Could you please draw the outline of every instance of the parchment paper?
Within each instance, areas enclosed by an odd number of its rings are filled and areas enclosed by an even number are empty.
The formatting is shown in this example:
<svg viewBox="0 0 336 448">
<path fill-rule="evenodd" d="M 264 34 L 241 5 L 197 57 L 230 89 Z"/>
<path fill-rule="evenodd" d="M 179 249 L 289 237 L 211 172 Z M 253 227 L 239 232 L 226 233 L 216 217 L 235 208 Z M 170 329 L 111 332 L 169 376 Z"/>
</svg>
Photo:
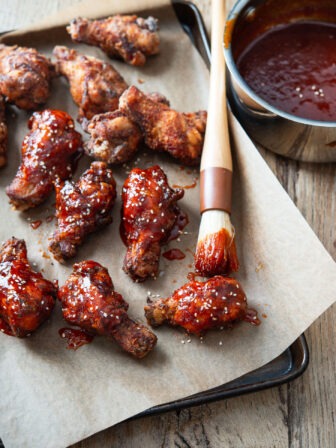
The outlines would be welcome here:
<svg viewBox="0 0 336 448">
<path fill-rule="evenodd" d="M 50 321 L 31 337 L 22 340 L 0 334 L 0 436 L 7 448 L 28 447 L 36 448 L 63 447 L 71 444 L 153 406 L 206 390 L 232 380 L 272 360 L 288 347 L 335 299 L 336 269 L 335 264 L 280 185 L 236 120 L 231 117 L 235 164 L 233 210 L 232 216 L 236 231 L 241 268 L 237 276 L 246 291 L 250 305 L 266 316 L 258 328 L 242 323 L 233 329 L 208 333 L 202 344 L 197 337 L 189 337 L 181 330 L 163 327 L 157 330 L 158 345 L 146 359 L 138 361 L 125 354 L 113 343 L 101 338 L 75 352 L 67 350 L 57 331 L 65 325 L 58 305 Z M 191 270 L 199 223 L 198 202 L 198 186 L 187 190 L 180 206 L 188 213 L 190 221 L 179 241 L 172 241 L 168 247 L 178 247 L 186 253 L 186 259 L 179 261 L 161 260 L 159 279 L 136 285 L 121 270 L 125 250 L 119 235 L 121 185 L 131 166 L 145 167 L 158 162 L 167 173 L 171 185 L 191 185 L 198 176 L 197 170 L 183 169 L 166 156 L 142 150 L 131 164 L 114 170 L 119 192 L 112 225 L 90 238 L 73 261 L 93 259 L 108 267 L 116 288 L 130 304 L 130 316 L 144 322 L 143 309 L 148 293 L 166 296 L 186 281 L 186 275 Z M 158 7 L 167 1 L 120 1 L 104 1 L 86 2 L 86 7 L 95 4 L 90 14 L 83 8 L 49 21 L 47 25 L 62 23 L 76 15 L 102 15 L 114 12 L 140 11 L 159 17 L 161 26 L 161 55 L 149 59 L 145 68 L 132 68 L 120 62 L 112 62 L 129 83 L 134 83 L 147 92 L 156 90 L 168 96 L 173 107 L 182 111 L 192 111 L 207 108 L 208 72 L 203 62 L 181 29 L 170 6 Z M 26 239 L 30 261 L 50 279 L 58 279 L 61 286 L 71 271 L 71 262 L 63 266 L 49 258 L 47 246 L 54 224 L 45 222 L 34 231 L 29 222 L 53 214 L 54 197 L 34 211 L 19 213 L 10 209 L 4 189 L 16 172 L 22 139 L 26 133 L 27 114 L 13 108 L 9 123 L 10 131 L 9 165 L 0 172 L 0 239 L 5 240 L 13 235 Z M 11 42 L 34 46 L 49 55 L 54 44 L 70 44 L 64 31 L 53 29 L 13 36 Z M 66 80 L 58 79 L 53 83 L 53 94 L 47 106 L 67 110 L 76 118 L 77 110 L 70 97 Z M 104 58 L 102 51 L 84 45 L 75 45 L 78 50 Z M 86 157 L 77 170 L 77 178 L 90 162 Z M 142 11 L 151 4 L 155 6 L 148 11 Z"/>
</svg>

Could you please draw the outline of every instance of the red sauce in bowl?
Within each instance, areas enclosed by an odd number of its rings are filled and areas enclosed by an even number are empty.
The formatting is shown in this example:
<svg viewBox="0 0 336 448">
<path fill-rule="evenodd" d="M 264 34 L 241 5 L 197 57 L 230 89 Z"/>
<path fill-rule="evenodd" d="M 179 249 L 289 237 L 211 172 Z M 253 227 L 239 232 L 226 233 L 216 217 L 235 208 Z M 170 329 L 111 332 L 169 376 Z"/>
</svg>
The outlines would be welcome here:
<svg viewBox="0 0 336 448">
<path fill-rule="evenodd" d="M 237 67 L 241 75 L 254 92 L 271 105 L 285 112 L 304 118 L 322 121 L 336 121 L 336 24 L 307 20 L 276 26 L 266 31 L 248 45 L 239 55 L 236 61 Z"/>
</svg>

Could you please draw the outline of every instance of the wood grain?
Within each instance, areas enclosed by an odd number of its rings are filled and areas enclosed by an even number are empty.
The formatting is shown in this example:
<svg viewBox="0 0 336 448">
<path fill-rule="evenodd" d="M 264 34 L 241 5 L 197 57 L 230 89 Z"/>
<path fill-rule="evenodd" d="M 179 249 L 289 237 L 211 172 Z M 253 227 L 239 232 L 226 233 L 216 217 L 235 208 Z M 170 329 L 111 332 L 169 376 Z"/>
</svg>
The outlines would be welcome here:
<svg viewBox="0 0 336 448">
<path fill-rule="evenodd" d="M 72 448 L 135 448 L 139 447 L 154 448 L 158 447 L 167 448 L 175 447 L 180 448 L 196 447 L 217 448 L 225 447 L 240 448 L 283 448 L 332 448 L 336 446 L 335 414 L 336 410 L 336 357 L 335 336 L 336 306 L 334 306 L 312 325 L 306 333 L 311 353 L 311 360 L 307 372 L 300 378 L 288 385 L 254 394 L 178 412 L 173 412 L 160 416 L 126 422 L 97 434 L 86 440 L 76 444 Z M 336 164 L 315 165 L 296 162 L 262 151 L 263 155 L 271 168 L 331 255 L 336 259 Z M 0 32 L 26 25 L 65 6 L 73 4 L 81 0 L 0 0 Z M 210 28 L 210 10 L 211 0 L 194 0 L 203 14 L 206 26 Z M 233 1 L 227 3 L 232 6 Z"/>
</svg>

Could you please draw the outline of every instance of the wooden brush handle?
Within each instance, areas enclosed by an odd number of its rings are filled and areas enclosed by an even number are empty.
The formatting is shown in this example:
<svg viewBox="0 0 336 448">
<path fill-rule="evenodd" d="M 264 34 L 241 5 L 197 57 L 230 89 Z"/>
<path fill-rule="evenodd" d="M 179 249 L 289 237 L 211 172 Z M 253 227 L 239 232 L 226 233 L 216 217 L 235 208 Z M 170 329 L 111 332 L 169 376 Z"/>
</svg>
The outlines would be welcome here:
<svg viewBox="0 0 336 448">
<path fill-rule="evenodd" d="M 225 0 L 212 0 L 211 62 L 210 77 L 210 83 L 207 124 L 204 144 L 201 162 L 201 212 L 211 209 L 215 209 L 224 210 L 230 213 L 231 203 L 232 161 L 230 147 L 226 100 L 226 92 L 225 65 L 223 49 L 223 39 L 225 19 Z"/>
</svg>

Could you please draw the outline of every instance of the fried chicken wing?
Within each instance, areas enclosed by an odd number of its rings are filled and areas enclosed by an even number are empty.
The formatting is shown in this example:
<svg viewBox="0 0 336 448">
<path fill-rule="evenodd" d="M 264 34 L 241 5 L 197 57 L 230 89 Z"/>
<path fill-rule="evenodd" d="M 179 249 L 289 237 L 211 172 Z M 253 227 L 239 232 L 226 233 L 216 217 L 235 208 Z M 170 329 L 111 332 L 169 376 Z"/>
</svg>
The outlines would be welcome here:
<svg viewBox="0 0 336 448">
<path fill-rule="evenodd" d="M 112 280 L 106 268 L 93 261 L 84 261 L 74 265 L 72 273 L 63 287 L 59 289 L 58 296 L 62 304 L 62 311 L 65 320 L 72 325 L 78 326 L 90 333 L 113 338 L 125 351 L 138 358 L 144 358 L 154 347 L 158 338 L 142 324 L 131 320 L 127 315 L 128 304 L 119 293 L 115 292 Z"/>
<path fill-rule="evenodd" d="M 101 160 L 111 164 L 121 164 L 131 159 L 137 151 L 142 138 L 142 133 L 138 126 L 130 120 L 119 110 L 116 110 L 111 112 L 95 115 L 89 123 L 86 130 L 90 133 L 90 138 L 84 145 L 84 149 L 87 154 L 97 160 Z"/>
<path fill-rule="evenodd" d="M 11 183 L 5 190 L 10 199 L 10 203 L 18 210 L 25 210 L 38 205 L 45 201 L 53 189 L 53 183 L 56 178 L 65 179 L 70 177 L 75 169 L 79 158 L 82 154 L 82 142 L 81 135 L 74 128 L 74 123 L 70 115 L 63 111 L 47 109 L 41 112 L 35 112 L 28 121 L 28 127 L 30 131 L 26 136 L 22 144 L 22 160 L 15 177 Z"/>
<path fill-rule="evenodd" d="M 129 64 L 137 66 L 144 65 L 146 61 L 146 56 L 157 54 L 159 49 L 158 20 L 150 16 L 146 19 L 138 17 L 135 15 L 116 15 L 106 19 L 93 21 L 83 18 L 76 18 L 70 24 L 67 29 L 73 40 L 91 45 L 98 46 L 111 57 L 121 58 Z"/>
<path fill-rule="evenodd" d="M 16 105 L 17 107 L 28 110 L 34 110 L 46 102 L 49 96 L 51 80 L 55 73 L 52 63 L 35 49 L 16 46 L 7 46 L 0 43 L 0 94 L 4 96 L 7 101 Z"/>
<path fill-rule="evenodd" d="M 49 318 L 54 306 L 57 293 L 53 283 L 43 278 L 41 274 L 32 270 L 28 262 L 26 245 L 24 240 L 20 240 L 13 237 L 4 243 L 0 251 L 0 323 L 1 331 L 12 336 L 23 337 L 27 336 L 36 330 L 43 322 Z"/>
<path fill-rule="evenodd" d="M 220 276 L 216 276 L 204 282 L 196 281 L 191 281 L 178 289 L 169 297 L 152 302 L 148 299 L 148 304 L 145 308 L 145 315 L 149 324 L 153 326 L 157 326 L 167 323 L 174 326 L 179 326 L 191 333 L 200 334 L 208 330 L 230 324 L 239 321 L 244 320 L 258 326 L 259 322 L 256 311 L 248 309 L 246 296 L 241 286 L 238 281 L 232 278 Z"/>
<path fill-rule="evenodd" d="M 6 120 L 5 102 L 3 97 L 0 96 L 0 168 L 6 165 L 7 161 L 7 152 L 8 136 L 8 132 Z"/>
<path fill-rule="evenodd" d="M 116 195 L 116 184 L 111 170 L 109 170 L 104 162 L 93 162 L 88 170 L 86 170 L 75 184 L 69 181 L 56 181 L 56 206 L 57 228 L 52 237 L 50 242 L 49 249 L 57 260 L 63 262 L 67 259 L 75 256 L 78 246 L 82 244 L 87 235 L 111 223 L 112 219 L 111 213 L 114 203 Z"/>
<path fill-rule="evenodd" d="M 119 108 L 129 119 L 138 124 L 144 135 L 146 145 L 153 150 L 165 151 L 185 165 L 194 165 L 199 163 L 201 152 L 203 147 L 207 113 L 205 111 L 201 111 L 194 113 L 180 113 L 170 108 L 163 104 L 157 103 L 147 96 L 134 86 L 130 86 L 119 99 Z"/>
<path fill-rule="evenodd" d="M 134 168 L 130 173 L 124 184 L 122 194 L 122 210 L 121 233 L 128 250 L 124 259 L 123 270 L 135 281 L 143 281 L 150 277 L 156 277 L 158 270 L 161 247 L 168 239 L 180 213 L 177 201 L 184 196 L 184 190 L 170 188 L 165 174 L 159 166 L 154 166 L 147 169 Z"/>
<path fill-rule="evenodd" d="M 78 120 L 85 123 L 85 119 L 90 119 L 95 115 L 100 113 L 112 111 L 118 109 L 119 97 L 128 86 L 120 74 L 116 71 L 112 65 L 93 57 L 83 55 L 76 51 L 63 46 L 55 46 L 53 53 L 57 59 L 56 66 L 57 71 L 68 79 L 70 86 L 70 90 L 73 100 L 79 107 L 79 115 Z"/>
<path fill-rule="evenodd" d="M 110 164 L 119 164 L 129 161 L 136 153 L 143 136 L 141 131 L 137 124 L 133 123 L 130 119 L 119 110 L 96 115 L 92 118 L 87 127 L 87 131 L 90 135 L 90 139 L 84 144 L 85 153 L 97 160 L 101 160 Z M 169 106 L 168 100 L 162 95 L 156 92 L 148 95 L 152 100 Z"/>
</svg>

